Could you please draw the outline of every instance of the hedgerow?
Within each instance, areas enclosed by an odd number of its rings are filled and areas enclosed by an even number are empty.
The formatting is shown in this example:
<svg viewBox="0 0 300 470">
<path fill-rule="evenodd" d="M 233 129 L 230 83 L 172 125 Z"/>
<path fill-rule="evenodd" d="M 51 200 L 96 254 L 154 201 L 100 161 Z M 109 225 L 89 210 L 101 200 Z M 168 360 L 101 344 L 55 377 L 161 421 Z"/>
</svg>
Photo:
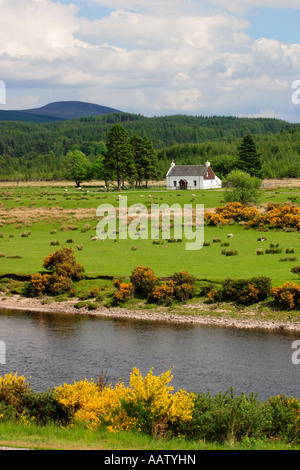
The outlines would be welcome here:
<svg viewBox="0 0 300 470">
<path fill-rule="evenodd" d="M 225 441 L 240 442 L 247 438 L 258 439 L 280 439 L 292 444 L 300 442 L 300 403 L 297 398 L 280 395 L 261 401 L 253 392 L 248 396 L 243 393 L 235 395 L 232 388 L 226 392 L 220 392 L 213 398 L 210 393 L 198 394 L 181 389 L 176 391 L 170 384 L 172 379 L 171 370 L 156 376 L 152 369 L 143 377 L 137 368 L 133 368 L 128 387 L 120 380 L 114 386 L 105 382 L 85 379 L 71 384 L 66 383 L 43 392 L 33 392 L 25 377 L 12 373 L 0 378 L 0 422 L 13 421 L 29 426 L 33 423 L 42 426 L 51 423 L 67 428 L 79 424 L 93 431 L 106 429 L 111 432 L 122 431 L 134 431 L 156 437 L 170 437 L 175 435 L 191 439 L 219 442 Z"/>
</svg>

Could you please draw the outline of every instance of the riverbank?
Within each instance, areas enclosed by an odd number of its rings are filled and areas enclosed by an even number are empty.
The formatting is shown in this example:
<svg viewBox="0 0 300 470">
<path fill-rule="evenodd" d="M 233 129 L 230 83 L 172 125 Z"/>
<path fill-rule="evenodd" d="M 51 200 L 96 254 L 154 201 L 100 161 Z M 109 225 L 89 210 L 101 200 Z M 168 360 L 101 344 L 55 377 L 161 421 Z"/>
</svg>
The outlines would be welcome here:
<svg viewBox="0 0 300 470">
<path fill-rule="evenodd" d="M 293 316 L 290 312 L 286 313 L 280 313 L 273 317 L 268 310 L 259 310 L 253 306 L 249 308 L 226 310 L 223 305 L 208 305 L 203 302 L 199 302 L 189 305 L 181 305 L 180 311 L 166 307 L 158 307 L 154 309 L 135 309 L 126 307 L 120 308 L 111 308 L 101 307 L 91 310 L 86 307 L 75 307 L 78 299 L 59 302 L 49 299 L 26 298 L 19 295 L 12 295 L 10 296 L 0 295 L 0 309 L 25 311 L 49 314 L 88 315 L 116 319 L 121 319 L 178 323 L 246 329 L 258 330 L 256 329 L 292 332 L 300 332 L 300 315 Z"/>
</svg>

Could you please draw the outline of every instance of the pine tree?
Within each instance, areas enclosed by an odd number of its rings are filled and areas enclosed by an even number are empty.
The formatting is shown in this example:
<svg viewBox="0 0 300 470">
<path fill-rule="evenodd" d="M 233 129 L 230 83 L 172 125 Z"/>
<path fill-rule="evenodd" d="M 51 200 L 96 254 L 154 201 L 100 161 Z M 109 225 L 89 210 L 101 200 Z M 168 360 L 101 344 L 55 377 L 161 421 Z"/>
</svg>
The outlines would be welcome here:
<svg viewBox="0 0 300 470">
<path fill-rule="evenodd" d="M 239 149 L 239 169 L 253 176 L 260 178 L 262 177 L 262 168 L 261 155 L 257 153 L 256 146 L 253 138 L 250 133 L 244 137 L 241 145 Z"/>
<path fill-rule="evenodd" d="M 144 178 L 145 160 L 146 160 L 145 155 L 145 148 L 144 143 L 142 138 L 137 135 L 134 135 L 130 140 L 131 147 L 135 165 L 137 177 L 136 178 L 136 186 L 141 184 Z"/>
<path fill-rule="evenodd" d="M 151 141 L 146 137 L 142 138 L 136 135 L 135 135 L 130 139 L 134 159 L 137 176 L 136 183 L 140 185 L 142 181 L 145 181 L 147 187 L 148 180 L 152 180 L 156 178 L 157 174 L 157 157 Z"/>
<path fill-rule="evenodd" d="M 149 180 L 153 180 L 157 178 L 157 174 L 158 164 L 157 157 L 153 146 L 151 141 L 145 136 L 143 139 L 147 157 L 147 164 L 145 167 L 144 173 L 144 177 L 146 184 L 146 188 Z"/>
<path fill-rule="evenodd" d="M 109 180 L 116 181 L 119 190 L 122 182 L 123 187 L 125 180 L 131 181 L 135 179 L 136 173 L 134 162 L 129 139 L 126 131 L 123 126 L 119 124 L 113 125 L 108 134 L 107 141 L 107 150 L 103 162 L 103 170 L 104 178 L 106 182 Z"/>
</svg>

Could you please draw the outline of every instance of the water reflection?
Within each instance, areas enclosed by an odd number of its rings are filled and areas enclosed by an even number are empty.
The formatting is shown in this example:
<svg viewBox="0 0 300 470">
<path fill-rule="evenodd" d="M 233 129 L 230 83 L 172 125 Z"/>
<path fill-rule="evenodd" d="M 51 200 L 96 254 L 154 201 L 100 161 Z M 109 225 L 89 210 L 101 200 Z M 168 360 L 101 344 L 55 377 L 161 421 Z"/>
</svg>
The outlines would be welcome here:
<svg viewBox="0 0 300 470">
<path fill-rule="evenodd" d="M 300 367 L 292 364 L 291 359 L 292 352 L 291 345 L 296 335 L 261 331 L 250 331 L 216 327 L 170 324 L 129 320 L 102 319 L 89 316 L 0 311 L 0 339 L 6 343 L 6 365 L 0 365 L 0 375 L 13 371 L 29 377 L 33 389 L 39 391 L 66 382 L 71 383 L 84 377 L 97 379 L 101 371 L 105 372 L 109 380 L 114 383 L 121 378 L 127 383 L 133 366 L 138 367 L 144 375 L 153 367 L 154 373 L 159 374 L 173 367 L 173 386 L 201 393 L 209 391 L 214 394 L 220 390 L 227 391 L 232 385 L 236 393 L 253 391 L 259 393 L 259 397 L 263 398 L 280 393 L 300 397 L 299 375 Z"/>
</svg>

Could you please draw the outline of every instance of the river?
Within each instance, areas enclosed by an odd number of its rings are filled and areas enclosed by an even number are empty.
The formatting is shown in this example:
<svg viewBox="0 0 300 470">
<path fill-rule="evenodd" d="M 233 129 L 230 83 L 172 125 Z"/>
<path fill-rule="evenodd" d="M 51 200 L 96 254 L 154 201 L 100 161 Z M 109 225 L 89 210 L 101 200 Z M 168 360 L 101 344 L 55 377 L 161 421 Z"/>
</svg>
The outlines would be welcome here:
<svg viewBox="0 0 300 470">
<path fill-rule="evenodd" d="M 0 339 L 5 345 L 5 364 L 0 364 L 0 376 L 15 371 L 26 377 L 35 391 L 42 391 L 65 382 L 70 383 L 85 378 L 97 380 L 101 373 L 114 384 L 121 378 L 127 385 L 133 366 L 137 367 L 145 375 L 153 366 L 153 373 L 157 375 L 172 368 L 174 377 L 171 383 L 175 389 L 181 388 L 199 393 L 228 391 L 232 386 L 236 394 L 256 392 L 261 400 L 279 394 L 284 394 L 300 398 L 300 365 L 293 364 L 292 359 L 293 350 L 292 345 L 293 341 L 300 339 L 299 334 L 258 330 L 245 330 L 230 328 L 129 320 L 112 319 L 75 315 L 36 313 L 18 311 L 0 310 Z"/>
</svg>

